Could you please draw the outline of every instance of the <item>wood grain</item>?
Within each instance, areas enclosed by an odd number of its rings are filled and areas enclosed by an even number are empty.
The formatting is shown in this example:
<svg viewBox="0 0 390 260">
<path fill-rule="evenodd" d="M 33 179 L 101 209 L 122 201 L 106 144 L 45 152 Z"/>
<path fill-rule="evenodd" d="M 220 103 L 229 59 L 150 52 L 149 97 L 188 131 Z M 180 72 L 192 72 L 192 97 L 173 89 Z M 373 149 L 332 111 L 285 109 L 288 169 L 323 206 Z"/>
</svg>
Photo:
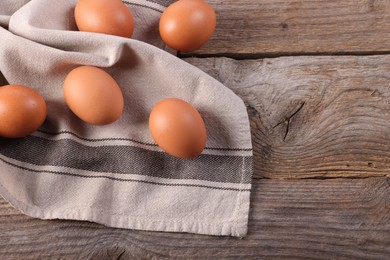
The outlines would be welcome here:
<svg viewBox="0 0 390 260">
<path fill-rule="evenodd" d="M 52 258 L 71 259 L 129 259 L 133 258 L 156 259 L 175 257 L 185 259 L 191 258 L 204 259 L 239 258 L 300 259 L 304 258 L 327 259 L 349 259 L 366 258 L 384 259 L 390 256 L 390 190 L 389 179 L 380 177 L 361 179 L 297 180 L 255 180 L 253 184 L 248 236 L 243 239 L 186 234 L 136 231 L 110 228 L 87 222 L 54 220 L 48 221 L 34 219 L 21 215 L 4 201 L 0 199 L 0 259 Z"/>
<path fill-rule="evenodd" d="M 244 57 L 249 57 L 312 54 L 337 54 L 342 53 L 359 54 L 390 53 L 390 1 L 382 0 L 347 0 L 343 1 L 333 0 L 324 1 L 320 0 L 304 0 L 300 1 L 294 0 L 206 0 L 215 8 L 217 15 L 217 26 L 216 31 L 208 43 L 200 49 L 189 55 Z"/>
<path fill-rule="evenodd" d="M 250 118 L 254 156 L 254 178 L 274 178 L 278 179 L 297 178 L 365 177 L 374 176 L 390 176 L 390 55 L 375 56 L 284 57 L 271 59 L 249 60 L 236 60 L 225 58 L 190 58 L 185 60 L 209 74 L 231 89 L 245 101 Z"/>
</svg>

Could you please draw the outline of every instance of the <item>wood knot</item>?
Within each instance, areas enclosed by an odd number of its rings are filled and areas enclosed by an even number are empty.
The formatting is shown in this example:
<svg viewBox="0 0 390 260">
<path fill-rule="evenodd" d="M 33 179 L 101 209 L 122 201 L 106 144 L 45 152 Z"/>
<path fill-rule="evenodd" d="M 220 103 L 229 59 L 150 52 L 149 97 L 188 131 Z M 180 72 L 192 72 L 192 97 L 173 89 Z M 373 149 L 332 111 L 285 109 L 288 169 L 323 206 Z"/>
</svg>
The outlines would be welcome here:
<svg viewBox="0 0 390 260">
<path fill-rule="evenodd" d="M 272 127 L 275 128 L 280 125 L 284 123 L 286 123 L 286 129 L 285 134 L 283 138 L 283 141 L 287 141 L 286 140 L 289 130 L 291 119 L 302 109 L 305 104 L 305 101 L 303 101 L 299 107 L 293 112 L 283 120 L 276 124 L 276 125 Z"/>
<path fill-rule="evenodd" d="M 288 29 L 288 24 L 286 22 L 282 22 L 281 24 L 280 22 L 280 27 L 283 29 Z"/>
</svg>

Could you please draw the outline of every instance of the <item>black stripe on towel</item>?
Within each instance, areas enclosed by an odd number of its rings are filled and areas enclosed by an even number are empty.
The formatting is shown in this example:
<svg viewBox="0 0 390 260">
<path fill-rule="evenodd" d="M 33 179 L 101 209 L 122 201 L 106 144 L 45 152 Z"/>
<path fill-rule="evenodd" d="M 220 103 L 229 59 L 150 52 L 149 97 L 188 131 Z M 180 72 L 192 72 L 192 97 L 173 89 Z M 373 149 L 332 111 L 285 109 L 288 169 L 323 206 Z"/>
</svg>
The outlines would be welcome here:
<svg viewBox="0 0 390 260">
<path fill-rule="evenodd" d="M 48 173 L 52 174 L 68 176 L 84 178 L 95 179 L 108 179 L 113 181 L 126 182 L 133 182 L 150 184 L 154 185 L 167 186 L 179 186 L 190 187 L 205 188 L 221 190 L 229 190 L 236 191 L 249 192 L 251 189 L 244 189 L 228 187 L 220 187 L 208 185 L 193 184 L 177 183 L 170 183 L 156 182 L 144 180 L 139 180 L 123 178 L 118 178 L 110 176 L 99 175 L 89 174 L 91 175 L 86 175 L 57 171 L 45 170 L 41 170 L 43 169 L 38 170 L 27 167 L 21 166 L 8 161 L 0 157 L 0 161 L 1 161 L 11 166 L 27 171 L 41 173 Z"/>
<path fill-rule="evenodd" d="M 14 139 L 0 138 L 0 153 L 10 158 L 27 163 L 38 165 L 47 165 L 72 168 L 82 170 L 89 172 L 93 171 L 98 172 L 108 172 L 124 174 L 134 174 L 164 178 L 173 179 L 193 179 L 229 183 L 243 183 L 247 184 L 251 183 L 252 156 L 229 156 L 209 155 L 205 154 L 191 160 L 175 158 L 163 152 L 153 151 L 127 145 L 109 145 L 93 147 L 84 145 L 70 139 L 50 140 L 34 136 L 28 136 L 20 139 Z"/>
</svg>

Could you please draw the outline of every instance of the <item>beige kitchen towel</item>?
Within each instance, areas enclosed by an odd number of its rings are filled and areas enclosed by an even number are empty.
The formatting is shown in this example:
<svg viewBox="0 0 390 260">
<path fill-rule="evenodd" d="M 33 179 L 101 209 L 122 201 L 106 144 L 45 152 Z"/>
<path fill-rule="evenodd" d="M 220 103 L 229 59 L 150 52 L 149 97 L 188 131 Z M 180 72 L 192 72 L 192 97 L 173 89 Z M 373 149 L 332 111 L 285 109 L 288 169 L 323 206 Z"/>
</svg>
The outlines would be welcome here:
<svg viewBox="0 0 390 260">
<path fill-rule="evenodd" d="M 186 232 L 215 235 L 246 236 L 247 229 L 252 170 L 252 148 L 248 116 L 243 101 L 230 90 L 214 79 L 198 69 L 173 55 L 171 50 L 166 49 L 158 34 L 158 18 L 171 1 L 147 0 L 123 1 L 135 16 L 135 31 L 132 39 L 100 34 L 77 31 L 73 15 L 76 0 L 42 0 L 22 1 L 0 1 L 0 84 L 22 84 L 33 87 L 45 98 L 48 109 L 48 116 L 42 127 L 30 136 L 18 139 L 0 138 L 0 194 L 16 208 L 29 216 L 45 219 L 68 219 L 92 221 L 113 227 L 158 231 Z M 68 72 L 81 65 L 97 66 L 108 72 L 119 84 L 124 95 L 125 108 L 120 120 L 105 126 L 95 126 L 82 122 L 66 106 L 63 95 L 63 82 Z M 196 107 L 204 119 L 208 134 L 206 148 L 200 156 L 192 160 L 175 158 L 163 152 L 154 142 L 148 130 L 148 116 L 153 106 L 161 100 L 170 97 L 181 98 Z"/>
</svg>

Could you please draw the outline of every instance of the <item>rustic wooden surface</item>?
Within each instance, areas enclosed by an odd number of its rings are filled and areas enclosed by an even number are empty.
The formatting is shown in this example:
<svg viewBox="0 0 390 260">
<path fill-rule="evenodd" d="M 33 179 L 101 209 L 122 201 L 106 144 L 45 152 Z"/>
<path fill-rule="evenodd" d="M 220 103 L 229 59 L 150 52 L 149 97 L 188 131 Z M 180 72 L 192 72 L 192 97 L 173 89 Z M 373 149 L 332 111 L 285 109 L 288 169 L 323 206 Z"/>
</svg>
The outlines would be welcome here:
<svg viewBox="0 0 390 260">
<path fill-rule="evenodd" d="M 216 10 L 218 22 L 216 31 L 209 43 L 193 54 L 207 56 L 224 56 L 246 58 L 269 56 L 313 54 L 338 54 L 342 53 L 361 54 L 386 53 L 390 51 L 390 1 L 384 0 L 346 0 L 342 1 L 336 0 L 265 0 L 207 0 Z"/>
<path fill-rule="evenodd" d="M 175 257 L 186 259 L 190 258 L 207 259 L 234 258 L 257 259 L 262 258 L 277 259 L 295 258 L 332 259 L 383 258 L 390 255 L 390 206 L 389 202 L 390 190 L 389 180 L 383 177 L 365 179 L 301 180 L 255 180 L 252 195 L 248 237 L 240 240 L 236 238 L 154 232 L 135 231 L 108 228 L 97 224 L 85 222 L 52 220 L 52 221 L 35 220 L 19 214 L 17 210 L 10 208 L 4 201 L 0 202 L 0 243 L 7 246 L 0 247 L 0 253 L 3 259 L 18 258 L 22 259 L 31 258 L 127 259 L 134 258 L 155 259 Z"/>
<path fill-rule="evenodd" d="M 208 44 L 196 52 L 181 55 L 202 57 L 184 59 L 222 82 L 244 100 L 250 117 L 254 154 L 254 174 L 248 236 L 244 239 L 172 233 L 138 231 L 108 228 L 95 223 L 57 220 L 45 221 L 24 216 L 0 198 L 0 259 L 75 259 L 152 259 L 175 258 L 220 259 L 224 258 L 267 259 L 390 259 L 390 54 L 390 1 L 380 0 L 312 1 L 286 0 L 208 0 L 218 12 L 218 25 L 216 33 Z M 293 57 L 274 57 L 293 54 Z M 221 56 L 240 58 L 235 60 Z"/>
<path fill-rule="evenodd" d="M 238 94 L 246 103 L 251 122 L 252 136 L 254 151 L 254 178 L 274 178 L 279 179 L 300 178 L 351 177 L 390 176 L 390 55 L 375 56 L 288 57 L 258 60 L 235 60 L 226 58 L 188 59 L 186 60 L 208 73 Z"/>
</svg>

